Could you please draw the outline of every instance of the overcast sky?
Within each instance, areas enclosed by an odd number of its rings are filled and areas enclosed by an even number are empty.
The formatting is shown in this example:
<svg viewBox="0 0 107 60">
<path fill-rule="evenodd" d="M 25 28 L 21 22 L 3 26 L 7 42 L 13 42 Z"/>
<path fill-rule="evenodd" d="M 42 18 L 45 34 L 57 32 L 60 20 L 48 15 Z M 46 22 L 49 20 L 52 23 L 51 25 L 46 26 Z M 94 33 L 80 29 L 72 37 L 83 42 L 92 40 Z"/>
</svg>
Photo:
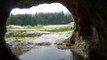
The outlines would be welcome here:
<svg viewBox="0 0 107 60">
<path fill-rule="evenodd" d="M 11 11 L 12 14 L 26 14 L 24 13 L 33 14 L 42 12 L 47 13 L 52 12 L 50 13 L 57 12 L 62 12 L 63 10 L 64 13 L 68 13 L 69 12 L 67 8 L 61 4 L 59 3 L 54 3 L 50 4 L 43 4 L 36 6 L 34 6 L 28 9 L 22 9 L 16 8 Z"/>
</svg>

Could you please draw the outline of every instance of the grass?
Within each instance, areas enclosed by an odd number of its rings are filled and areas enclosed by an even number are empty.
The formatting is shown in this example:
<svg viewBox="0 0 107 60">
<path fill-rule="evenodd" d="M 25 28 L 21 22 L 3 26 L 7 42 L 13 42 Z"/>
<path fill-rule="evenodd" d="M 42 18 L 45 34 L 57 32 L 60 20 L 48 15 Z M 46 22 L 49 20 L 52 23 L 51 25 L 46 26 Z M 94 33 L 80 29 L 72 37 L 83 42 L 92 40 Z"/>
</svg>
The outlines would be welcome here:
<svg viewBox="0 0 107 60">
<path fill-rule="evenodd" d="M 44 27 L 44 25 L 40 24 L 38 24 L 34 26 L 27 25 L 29 26 L 22 26 L 10 25 L 7 26 L 7 29 L 43 29 Z"/>
<path fill-rule="evenodd" d="M 10 33 L 8 33 L 4 36 L 6 36 L 6 38 L 14 37 L 20 39 L 28 37 L 38 37 L 40 35 L 34 34 L 25 34 L 24 31 L 10 31 Z"/>
<path fill-rule="evenodd" d="M 48 30 L 46 31 L 53 32 L 66 32 L 71 31 L 73 30 L 68 27 L 59 27 L 61 28 L 57 28 Z"/>
<path fill-rule="evenodd" d="M 58 26 L 58 25 L 55 26 L 53 25 L 50 27 L 45 28 L 45 26 L 40 24 L 39 24 L 35 26 L 29 26 L 31 25 L 25 26 L 17 26 L 11 25 L 7 26 L 8 33 L 9 32 L 11 32 L 5 36 L 8 37 L 13 37 L 20 38 L 31 37 L 38 36 L 35 34 L 26 34 L 22 32 L 25 32 L 29 30 L 35 29 L 36 30 L 42 30 L 50 32 L 68 32 L 74 30 L 70 28 L 71 27 L 67 25 L 63 26 L 65 25 Z M 11 30 L 12 28 L 14 30 Z M 16 30 L 15 31 L 15 29 L 16 29 Z M 10 29 L 10 30 L 9 30 L 9 29 Z"/>
<path fill-rule="evenodd" d="M 45 27 L 43 26 L 45 25 L 38 24 L 37 23 L 36 28 L 40 29 Z"/>
<path fill-rule="evenodd" d="M 69 27 L 71 26 L 65 26 L 67 25 L 63 26 L 58 26 L 60 27 L 56 26 L 55 28 L 53 24 L 53 27 L 51 27 L 45 28 L 45 26 L 40 24 L 35 25 L 37 26 L 29 26 L 31 25 L 25 26 L 17 26 L 11 25 L 7 26 L 8 31 L 10 29 L 11 30 L 12 29 L 25 30 L 33 30 L 31 29 L 36 30 L 44 30 L 50 32 L 64 32 L 71 31 L 73 30 Z"/>
<path fill-rule="evenodd" d="M 28 37 L 28 36 L 20 32 L 12 32 L 8 34 L 6 34 L 6 36 L 7 38 L 12 37 L 19 38 L 23 38 Z"/>
</svg>

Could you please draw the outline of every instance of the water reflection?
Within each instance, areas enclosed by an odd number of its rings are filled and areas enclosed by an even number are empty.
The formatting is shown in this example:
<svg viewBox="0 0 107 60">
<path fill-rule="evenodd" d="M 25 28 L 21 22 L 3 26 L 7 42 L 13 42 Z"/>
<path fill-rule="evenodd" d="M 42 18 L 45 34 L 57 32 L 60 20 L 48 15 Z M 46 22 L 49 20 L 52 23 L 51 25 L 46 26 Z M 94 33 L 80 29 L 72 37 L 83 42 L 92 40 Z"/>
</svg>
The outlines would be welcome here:
<svg viewBox="0 0 107 60">
<path fill-rule="evenodd" d="M 19 57 L 21 60 L 72 60 L 72 54 L 70 50 L 71 49 L 64 49 L 62 50 L 57 48 L 53 46 L 39 46 L 37 49 L 36 47 L 32 49 L 28 52 L 24 54 Z"/>
</svg>

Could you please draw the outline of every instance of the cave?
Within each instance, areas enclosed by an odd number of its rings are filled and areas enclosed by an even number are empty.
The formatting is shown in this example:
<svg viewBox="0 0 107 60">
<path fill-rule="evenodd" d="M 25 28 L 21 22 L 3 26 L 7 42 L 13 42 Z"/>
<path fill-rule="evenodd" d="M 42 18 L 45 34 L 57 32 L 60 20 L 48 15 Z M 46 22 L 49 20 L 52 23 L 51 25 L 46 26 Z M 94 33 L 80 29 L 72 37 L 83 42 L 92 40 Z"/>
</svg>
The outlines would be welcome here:
<svg viewBox="0 0 107 60">
<path fill-rule="evenodd" d="M 44 3 L 50 3 L 57 2 L 62 4 L 67 7 L 69 11 L 73 14 L 74 22 L 75 22 L 73 35 L 72 35 L 70 39 L 71 49 L 73 53 L 73 60 L 107 60 L 107 46 L 106 48 L 107 42 L 107 26 L 106 28 L 107 24 L 107 20 L 106 22 L 107 16 L 106 18 L 107 13 L 107 11 L 106 13 L 107 7 L 106 0 L 7 0 L 9 1 L 5 0 L 1 0 L 0 5 L 0 15 L 1 13 L 0 18 L 1 22 L 0 23 L 0 60 L 20 60 L 19 58 L 15 56 L 7 46 L 7 45 L 4 38 L 6 30 L 6 22 L 11 10 L 14 8 L 18 7 L 19 8 L 28 8 L 32 6 Z"/>
</svg>

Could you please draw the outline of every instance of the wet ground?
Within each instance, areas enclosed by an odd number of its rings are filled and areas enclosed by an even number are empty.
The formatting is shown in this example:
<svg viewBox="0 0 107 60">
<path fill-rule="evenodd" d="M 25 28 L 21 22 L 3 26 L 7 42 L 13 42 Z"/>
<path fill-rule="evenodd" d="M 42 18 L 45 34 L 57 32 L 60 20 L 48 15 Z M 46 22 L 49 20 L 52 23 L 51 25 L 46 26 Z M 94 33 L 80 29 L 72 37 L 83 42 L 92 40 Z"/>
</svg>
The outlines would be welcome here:
<svg viewBox="0 0 107 60">
<path fill-rule="evenodd" d="M 22 60 L 72 60 L 72 52 L 71 52 L 69 47 L 65 45 L 70 43 L 65 43 L 69 41 L 69 37 L 70 37 L 72 32 L 60 32 L 58 33 L 53 33 L 43 34 L 39 37 L 36 37 L 24 38 L 24 40 L 15 40 L 15 42 L 9 42 L 9 44 L 11 48 L 14 53 L 15 54 Z"/>
<path fill-rule="evenodd" d="M 22 60 L 72 60 L 72 54 L 70 50 L 71 49 L 65 49 L 61 50 L 63 49 L 59 49 L 53 46 L 41 46 L 33 48 L 28 52 L 26 53 L 21 55 L 20 58 Z"/>
</svg>

